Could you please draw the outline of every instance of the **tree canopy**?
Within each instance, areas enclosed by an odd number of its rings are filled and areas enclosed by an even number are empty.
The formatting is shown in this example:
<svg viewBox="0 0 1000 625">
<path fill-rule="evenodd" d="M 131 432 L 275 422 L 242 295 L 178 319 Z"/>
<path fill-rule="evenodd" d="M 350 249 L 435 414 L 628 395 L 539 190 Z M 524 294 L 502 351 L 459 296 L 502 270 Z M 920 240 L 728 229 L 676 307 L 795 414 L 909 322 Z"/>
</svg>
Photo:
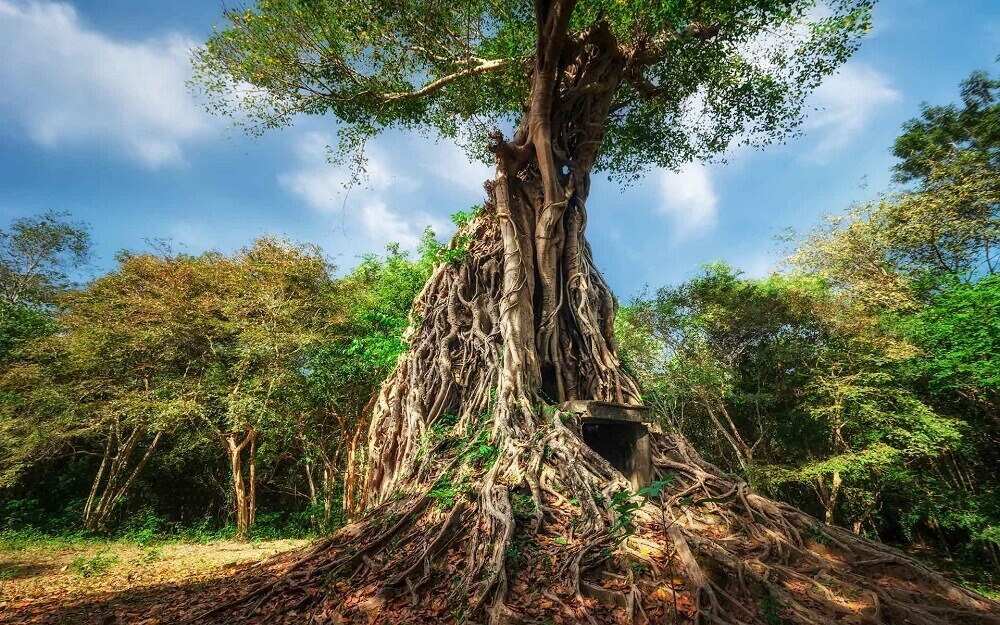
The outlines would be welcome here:
<svg viewBox="0 0 1000 625">
<path fill-rule="evenodd" d="M 485 136 L 497 129 L 510 130 L 525 108 L 531 86 L 530 79 L 548 33 L 535 19 L 549 6 L 522 2 L 405 0 L 374 4 L 360 1 L 262 0 L 251 7 L 226 10 L 226 24 L 196 53 L 196 88 L 206 96 L 210 109 L 228 112 L 255 132 L 290 123 L 297 114 L 331 114 L 341 121 L 341 148 L 348 153 L 374 134 L 393 127 L 423 130 L 463 140 L 475 155 L 485 156 Z M 684 2 L 673 1 L 631 2 L 589 0 L 556 4 L 569 38 L 581 39 L 594 30 L 603 31 L 625 58 L 625 70 L 616 85 L 592 84 L 589 90 L 611 89 L 614 93 L 604 146 L 596 167 L 621 176 L 633 176 L 650 165 L 671 167 L 722 152 L 734 144 L 759 145 L 784 138 L 802 119 L 804 96 L 851 54 L 870 25 L 870 0 L 840 0 L 824 3 L 775 0 Z"/>
</svg>

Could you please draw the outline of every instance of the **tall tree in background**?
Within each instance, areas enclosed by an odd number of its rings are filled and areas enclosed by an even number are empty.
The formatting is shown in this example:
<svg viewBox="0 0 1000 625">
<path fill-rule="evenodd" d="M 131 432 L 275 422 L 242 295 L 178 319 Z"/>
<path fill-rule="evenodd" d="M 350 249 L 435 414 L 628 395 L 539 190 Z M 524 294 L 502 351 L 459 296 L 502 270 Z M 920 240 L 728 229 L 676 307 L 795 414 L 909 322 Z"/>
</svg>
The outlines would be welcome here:
<svg viewBox="0 0 1000 625">
<path fill-rule="evenodd" d="M 318 410 L 307 388 L 306 353 L 329 340 L 339 315 L 332 295 L 332 270 L 318 249 L 265 238 L 229 257 L 215 252 L 194 256 L 121 253 L 118 269 L 60 298 L 59 331 L 32 346 L 30 352 L 0 373 L 0 447 L 15 453 L 0 459 L 0 486 L 9 486 L 25 466 L 73 443 L 94 450 L 100 458 L 82 512 L 87 529 L 104 529 L 163 443 L 179 430 L 204 432 L 229 461 L 232 508 L 239 539 L 248 538 L 256 515 L 258 468 L 263 450 L 299 421 L 302 413 Z"/>
<path fill-rule="evenodd" d="M 69 286 L 69 273 L 78 268 L 88 259 L 90 248 L 90 234 L 85 224 L 67 221 L 68 214 L 49 211 L 40 215 L 15 220 L 8 231 L 0 231 L 0 299 L 9 306 L 24 305 L 51 305 L 57 294 Z"/>
<path fill-rule="evenodd" d="M 67 214 L 49 211 L 33 217 L 20 218 L 13 221 L 7 230 L 0 230 L 0 363 L 5 362 L 14 356 L 21 345 L 52 330 L 51 316 L 47 314 L 57 296 L 70 286 L 70 273 L 82 266 L 90 255 L 90 237 L 87 225 L 69 221 Z"/>
<path fill-rule="evenodd" d="M 894 166 L 897 180 L 902 182 L 919 181 L 926 182 L 943 164 L 955 162 L 968 165 L 992 167 L 994 171 L 1000 166 L 1000 79 L 994 78 L 984 71 L 976 71 L 960 84 L 962 107 L 954 104 L 939 106 L 922 105 L 922 116 L 908 121 L 903 128 L 904 132 L 895 141 L 892 153 L 902 161 Z"/>
<path fill-rule="evenodd" d="M 936 457 L 920 478 L 939 481 L 936 496 L 926 496 L 907 516 L 984 548 L 996 566 L 1000 566 L 1000 487 L 995 478 L 1000 438 L 1000 365 L 994 355 L 1000 345 L 1000 288 L 995 244 L 1000 234 L 1000 81 L 977 71 L 961 85 L 962 105 L 923 106 L 922 116 L 906 123 L 893 151 L 902 161 L 895 167 L 899 180 L 911 183 L 904 189 L 831 218 L 804 238 L 792 260 L 797 268 L 824 279 L 854 314 L 877 320 L 880 331 L 903 347 L 882 361 L 895 361 L 891 379 L 908 387 L 935 411 L 962 424 L 962 440 L 943 446 L 940 437 L 926 437 Z"/>
<path fill-rule="evenodd" d="M 296 564 L 291 578 L 252 589 L 253 605 L 302 607 L 327 597 L 346 620 L 364 619 L 360 612 L 406 622 L 440 618 L 446 613 L 477 621 L 543 620 L 563 608 L 577 618 L 606 620 L 667 612 L 725 622 L 764 622 L 760 612 L 746 608 L 772 596 L 782 614 L 799 622 L 829 622 L 847 597 L 898 620 L 941 622 L 919 604 L 949 604 L 947 617 L 972 618 L 987 605 L 896 554 L 761 497 L 706 463 L 680 437 L 655 436 L 656 472 L 662 479 L 641 503 L 631 499 L 625 477 L 583 443 L 576 417 L 557 408 L 565 400 L 588 399 L 637 404 L 640 390 L 617 358 L 613 330 L 616 301 L 595 265 L 583 232 L 593 170 L 629 180 L 651 166 L 674 167 L 739 144 L 762 145 L 787 137 L 799 123 L 804 96 L 849 56 L 868 27 L 870 2 L 711 1 L 698 3 L 549 0 L 528 3 L 407 1 L 381 3 L 262 0 L 253 8 L 227 11 L 228 24 L 197 54 L 198 81 L 216 107 L 235 106 L 254 131 L 284 125 L 300 114 L 332 114 L 341 121 L 340 157 L 362 164 L 365 140 L 388 128 L 422 129 L 457 138 L 475 155 L 491 154 L 497 168 L 482 212 L 466 222 L 415 304 L 408 349 L 379 395 L 369 431 L 365 495 L 370 515 L 312 550 Z M 922 598 L 876 586 L 863 568 L 889 560 L 927 583 Z M 837 582 L 822 601 L 787 590 L 818 569 Z M 836 567 L 803 538 L 803 527 L 844 551 Z M 327 595 L 309 590 L 337 573 L 352 574 Z M 656 594 L 675 575 L 685 582 Z M 645 580 L 631 565 L 645 566 Z"/>
<path fill-rule="evenodd" d="M 365 427 L 381 383 L 392 370 L 406 346 L 402 338 L 410 322 L 410 308 L 431 273 L 433 261 L 441 250 L 429 230 L 423 239 L 419 257 L 414 261 L 396 245 L 390 245 L 383 260 L 372 254 L 364 256 L 358 267 L 336 283 L 333 292 L 337 309 L 343 311 L 343 323 L 337 325 L 333 338 L 311 351 L 308 358 L 310 390 L 316 395 L 315 403 L 326 407 L 322 412 L 310 414 L 299 436 L 310 460 L 306 470 L 311 473 L 313 463 L 322 467 L 322 488 L 316 489 L 309 474 L 310 494 L 322 490 L 324 522 L 330 518 L 335 485 L 332 481 L 334 474 L 343 466 L 343 482 L 340 486 L 344 511 L 352 517 L 360 511 L 363 495 L 357 460 L 363 452 Z"/>
<path fill-rule="evenodd" d="M 40 458 L 52 457 L 67 439 L 78 431 L 73 418 L 66 418 L 69 402 L 52 383 L 43 367 L 21 367 L 19 363 L 38 341 L 57 330 L 53 305 L 71 284 L 70 275 L 87 261 L 90 250 L 90 234 L 86 224 L 69 221 L 67 214 L 49 211 L 36 216 L 15 219 L 6 230 L 0 230 L 0 382 L 4 388 L 0 392 L 0 487 L 11 485 L 25 468 Z M 38 390 L 27 394 L 7 391 L 8 384 L 13 388 Z"/>
</svg>

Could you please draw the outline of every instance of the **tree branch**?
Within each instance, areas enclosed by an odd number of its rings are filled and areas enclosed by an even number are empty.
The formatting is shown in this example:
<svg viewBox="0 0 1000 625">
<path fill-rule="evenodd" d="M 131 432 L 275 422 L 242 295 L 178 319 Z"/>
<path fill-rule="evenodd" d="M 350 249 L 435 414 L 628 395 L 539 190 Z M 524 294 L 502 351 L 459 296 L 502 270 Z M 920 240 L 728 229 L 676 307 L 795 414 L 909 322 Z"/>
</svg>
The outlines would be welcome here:
<svg viewBox="0 0 1000 625">
<path fill-rule="evenodd" d="M 497 70 L 511 63 L 514 59 L 506 58 L 502 59 L 486 60 L 475 66 L 443 77 L 427 84 L 415 91 L 409 92 L 398 92 L 378 95 L 378 97 L 387 102 L 419 98 L 433 93 L 460 79 Z"/>
</svg>

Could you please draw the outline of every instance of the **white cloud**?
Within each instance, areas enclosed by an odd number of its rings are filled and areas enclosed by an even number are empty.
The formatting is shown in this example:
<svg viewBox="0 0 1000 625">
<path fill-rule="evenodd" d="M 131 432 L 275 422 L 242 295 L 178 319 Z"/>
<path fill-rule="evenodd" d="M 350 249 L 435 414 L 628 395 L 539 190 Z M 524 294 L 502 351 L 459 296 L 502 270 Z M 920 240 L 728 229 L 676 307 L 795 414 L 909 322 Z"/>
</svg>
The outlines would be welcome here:
<svg viewBox="0 0 1000 625">
<path fill-rule="evenodd" d="M 663 171 L 659 173 L 660 195 L 659 211 L 670 217 L 675 225 L 674 235 L 676 239 L 702 234 L 713 228 L 717 222 L 717 198 L 713 185 L 709 169 L 703 164 L 688 164 L 678 171 Z"/>
<path fill-rule="evenodd" d="M 280 184 L 305 200 L 313 208 L 322 212 L 333 212 L 341 205 L 350 177 L 344 169 L 332 167 L 327 160 L 327 147 L 329 143 L 329 137 L 316 133 L 307 133 L 296 147 L 296 153 L 301 167 L 280 175 L 278 179 Z"/>
<path fill-rule="evenodd" d="M 55 2 L 0 0 L 0 117 L 20 127 L 35 143 L 52 148 L 69 145 L 95 145 L 131 156 L 150 168 L 183 162 L 183 144 L 211 130 L 213 121 L 193 100 L 184 86 L 190 74 L 189 57 L 193 42 L 177 35 L 138 42 L 118 41 L 82 25 L 72 5 Z"/>
<path fill-rule="evenodd" d="M 807 161 L 822 162 L 831 154 L 846 147 L 870 125 L 881 110 L 899 100 L 901 94 L 892 87 L 890 79 L 882 73 L 859 63 L 849 63 L 842 68 L 840 72 L 827 78 L 814 92 L 812 103 L 818 110 L 808 116 L 804 125 L 806 132 L 819 138 L 818 142 L 804 154 Z"/>
<path fill-rule="evenodd" d="M 385 154 L 377 149 L 369 147 L 366 153 L 367 160 L 365 178 L 361 183 L 351 185 L 352 176 L 348 167 L 332 165 L 328 160 L 327 155 L 332 136 L 311 132 L 303 135 L 296 149 L 298 164 L 295 168 L 278 176 L 280 185 L 302 199 L 312 208 L 321 213 L 334 215 L 344 210 L 345 228 L 349 219 L 358 224 L 373 244 L 397 242 L 409 247 L 418 242 L 423 226 L 430 224 L 440 229 L 440 221 L 421 211 L 415 211 L 404 215 L 390 211 L 387 196 L 398 192 L 411 193 L 421 186 L 417 179 L 399 171 Z"/>
<path fill-rule="evenodd" d="M 363 205 L 361 209 L 361 222 L 368 234 L 375 238 L 388 242 L 399 242 L 406 245 L 411 245 L 419 239 L 419 233 L 414 223 L 405 220 L 401 216 L 390 211 L 382 200 L 374 200 Z"/>
<path fill-rule="evenodd" d="M 483 163 L 470 160 L 465 151 L 452 141 L 441 141 L 434 144 L 427 154 L 424 167 L 428 172 L 469 192 L 483 194 L 483 184 L 487 179 L 492 179 L 495 173 L 494 168 Z"/>
</svg>

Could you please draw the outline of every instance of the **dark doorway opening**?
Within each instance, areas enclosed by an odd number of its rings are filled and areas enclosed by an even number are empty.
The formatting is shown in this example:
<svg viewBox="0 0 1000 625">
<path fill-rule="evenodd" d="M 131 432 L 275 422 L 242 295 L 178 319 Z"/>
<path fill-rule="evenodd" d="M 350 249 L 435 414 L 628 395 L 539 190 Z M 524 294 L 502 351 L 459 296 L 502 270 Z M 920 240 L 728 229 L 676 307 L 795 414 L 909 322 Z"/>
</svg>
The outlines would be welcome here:
<svg viewBox="0 0 1000 625">
<path fill-rule="evenodd" d="M 649 484 L 650 458 L 647 427 L 641 423 L 618 421 L 583 421 L 582 430 L 584 442 L 593 449 L 624 475 L 638 489 Z"/>
</svg>

